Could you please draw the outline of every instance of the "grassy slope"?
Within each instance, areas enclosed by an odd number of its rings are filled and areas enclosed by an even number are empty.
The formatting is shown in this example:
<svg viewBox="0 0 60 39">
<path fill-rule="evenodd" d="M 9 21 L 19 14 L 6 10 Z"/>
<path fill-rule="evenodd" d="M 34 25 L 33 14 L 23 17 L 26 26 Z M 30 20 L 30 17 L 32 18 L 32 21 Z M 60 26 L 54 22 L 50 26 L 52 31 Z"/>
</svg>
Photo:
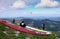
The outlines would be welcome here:
<svg viewBox="0 0 60 39">
<path fill-rule="evenodd" d="M 55 34 L 59 36 L 60 38 L 60 33 L 56 32 L 52 32 L 54 33 L 50 36 L 39 36 L 28 34 L 21 32 L 20 32 L 19 36 L 15 36 L 14 34 L 16 30 L 10 29 L 11 28 L 6 29 L 8 28 L 4 28 L 7 26 L 0 24 L 0 39 L 25 39 L 25 37 L 30 37 L 32 39 L 55 39 L 55 37 L 56 39 Z M 3 31 L 7 31 L 8 35 L 4 34 Z"/>
</svg>

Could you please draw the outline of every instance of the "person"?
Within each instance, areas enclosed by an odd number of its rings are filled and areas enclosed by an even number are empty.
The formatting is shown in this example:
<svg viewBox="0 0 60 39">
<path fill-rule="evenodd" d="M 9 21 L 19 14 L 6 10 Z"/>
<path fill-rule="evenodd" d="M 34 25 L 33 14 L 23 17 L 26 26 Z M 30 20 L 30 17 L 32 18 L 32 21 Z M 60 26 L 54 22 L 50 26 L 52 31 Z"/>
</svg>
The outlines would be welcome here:
<svg viewBox="0 0 60 39">
<path fill-rule="evenodd" d="M 13 23 L 15 23 L 15 19 L 13 19 Z"/>
<path fill-rule="evenodd" d="M 26 27 L 26 25 L 23 20 L 20 24 L 21 27 Z"/>
<path fill-rule="evenodd" d="M 45 25 L 46 24 L 42 23 L 42 29 L 45 30 Z"/>
</svg>

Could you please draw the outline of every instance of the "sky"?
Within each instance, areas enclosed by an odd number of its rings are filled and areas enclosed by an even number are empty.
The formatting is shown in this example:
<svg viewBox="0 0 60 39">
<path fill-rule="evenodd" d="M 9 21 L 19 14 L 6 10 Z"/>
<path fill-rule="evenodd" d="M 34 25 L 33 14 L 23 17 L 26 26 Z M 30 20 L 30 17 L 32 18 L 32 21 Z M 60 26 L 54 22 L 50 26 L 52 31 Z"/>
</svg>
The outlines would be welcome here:
<svg viewBox="0 0 60 39">
<path fill-rule="evenodd" d="M 0 18 L 9 17 L 42 17 L 40 16 L 45 17 L 60 17 L 60 0 L 0 0 Z"/>
</svg>

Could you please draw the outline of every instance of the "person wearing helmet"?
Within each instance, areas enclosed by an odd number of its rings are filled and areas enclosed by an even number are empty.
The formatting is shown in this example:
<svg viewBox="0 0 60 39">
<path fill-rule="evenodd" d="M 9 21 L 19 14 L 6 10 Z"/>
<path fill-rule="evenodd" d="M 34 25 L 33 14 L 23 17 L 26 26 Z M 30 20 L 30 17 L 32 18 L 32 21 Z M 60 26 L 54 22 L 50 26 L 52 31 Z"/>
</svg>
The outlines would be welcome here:
<svg viewBox="0 0 60 39">
<path fill-rule="evenodd" d="M 21 27 L 26 27 L 26 25 L 23 20 L 20 24 Z"/>
</svg>

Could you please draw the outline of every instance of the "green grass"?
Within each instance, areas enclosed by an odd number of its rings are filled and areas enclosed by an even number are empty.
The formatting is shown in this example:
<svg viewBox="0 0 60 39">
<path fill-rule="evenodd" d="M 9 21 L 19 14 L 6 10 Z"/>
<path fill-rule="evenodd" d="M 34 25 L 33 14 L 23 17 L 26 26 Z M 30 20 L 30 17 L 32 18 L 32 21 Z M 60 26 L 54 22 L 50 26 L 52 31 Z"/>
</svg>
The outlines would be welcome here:
<svg viewBox="0 0 60 39">
<path fill-rule="evenodd" d="M 16 36 L 14 34 L 16 30 L 10 28 L 8 28 L 9 29 L 5 28 L 6 26 L 2 24 L 0 24 L 0 39 L 25 39 L 25 37 L 30 37 L 31 39 L 56 39 L 56 36 L 60 37 L 60 33 L 59 32 L 53 32 L 53 34 L 51 36 L 37 36 L 37 35 L 26 34 L 26 33 L 20 32 L 19 36 Z M 3 31 L 6 31 L 8 33 L 8 35 L 4 34 Z M 55 36 L 56 35 L 56 36 Z"/>
</svg>

